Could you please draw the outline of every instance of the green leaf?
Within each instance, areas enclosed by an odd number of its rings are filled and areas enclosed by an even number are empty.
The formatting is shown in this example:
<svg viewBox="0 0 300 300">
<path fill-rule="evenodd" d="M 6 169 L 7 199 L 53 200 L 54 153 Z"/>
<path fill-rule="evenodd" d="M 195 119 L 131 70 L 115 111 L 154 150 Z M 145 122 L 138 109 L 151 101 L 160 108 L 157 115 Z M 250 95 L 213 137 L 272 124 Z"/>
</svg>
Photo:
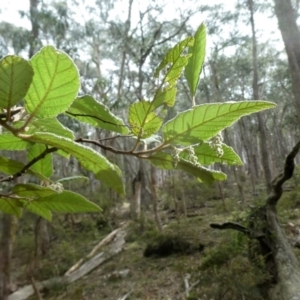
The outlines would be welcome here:
<svg viewBox="0 0 300 300">
<path fill-rule="evenodd" d="M 23 163 L 3 157 L 0 156 L 0 172 L 5 174 L 12 175 L 18 172 L 23 169 L 24 165 Z"/>
<path fill-rule="evenodd" d="M 46 46 L 33 56 L 30 62 L 35 74 L 31 85 L 25 98 L 26 105 L 25 107 L 27 112 L 39 118 L 50 118 L 55 117 L 60 113 L 65 112 L 74 100 L 78 92 L 80 85 L 78 70 L 71 58 L 65 53 L 56 49 L 51 46 Z"/>
<path fill-rule="evenodd" d="M 22 207 L 21 203 L 19 199 L 16 199 L 4 197 L 1 196 L 0 199 L 0 211 L 1 211 L 7 214 L 14 215 L 18 217 L 20 217 L 22 213 Z"/>
<path fill-rule="evenodd" d="M 28 184 L 17 184 L 12 188 L 13 193 L 21 197 L 26 197 L 33 198 L 40 197 L 44 197 L 55 194 L 58 194 L 58 192 L 50 187 L 46 187 L 30 183 Z"/>
<path fill-rule="evenodd" d="M 0 156 L 0 172 L 5 173 L 3 174 L 11 175 L 15 174 L 19 172 L 23 169 L 25 165 L 23 163 L 10 159 L 3 157 Z M 41 174 L 38 173 L 34 171 L 31 168 L 25 172 L 38 177 L 43 180 L 47 180 L 47 178 Z"/>
<path fill-rule="evenodd" d="M 0 60 L 0 80 L 1 84 L 0 95 L 0 107 L 6 109 L 10 108 L 15 105 L 24 98 L 32 81 L 33 75 L 33 70 L 29 63 L 25 60 L 17 56 L 9 55 Z"/>
<path fill-rule="evenodd" d="M 52 153 L 48 154 L 42 159 L 38 161 L 34 164 L 31 166 L 31 170 L 35 171 L 35 172 L 39 173 L 48 178 L 52 175 L 53 171 L 52 158 Z M 44 151 L 46 150 L 46 146 L 42 144 L 34 144 L 28 151 L 28 161 L 30 161 L 38 156 Z"/>
<path fill-rule="evenodd" d="M 71 139 L 75 139 L 74 135 L 73 131 L 72 131 L 64 126 L 55 118 L 50 118 L 52 119 L 38 119 L 34 120 L 31 124 L 33 126 L 31 126 L 33 130 L 31 132 L 37 131 L 42 132 L 46 132 L 50 133 Z"/>
<path fill-rule="evenodd" d="M 129 115 L 129 124 L 130 122 L 132 132 L 138 137 L 145 138 L 149 137 L 157 132 L 160 128 L 162 124 L 162 119 L 158 117 L 156 113 L 151 112 L 151 103 L 147 101 L 143 100 L 135 103 L 130 106 Z"/>
<path fill-rule="evenodd" d="M 215 163 L 220 163 L 230 165 L 243 165 L 243 164 L 240 158 L 233 149 L 233 148 L 226 145 L 227 144 L 222 144 L 223 154 L 221 157 L 218 156 L 216 151 L 211 147 L 210 147 L 209 143 L 204 142 L 199 145 L 194 147 L 195 155 L 198 159 L 198 162 L 202 165 L 209 165 Z M 188 159 L 188 154 L 186 151 L 182 152 L 181 157 L 185 159 Z"/>
<path fill-rule="evenodd" d="M 49 214 L 47 217 L 46 215 L 49 211 L 53 211 L 67 213 L 72 213 L 95 212 L 102 212 L 101 208 L 81 195 L 70 191 L 63 191 L 62 193 L 45 197 L 39 198 L 30 202 L 26 207 L 28 209 L 48 219 L 49 219 Z"/>
<path fill-rule="evenodd" d="M 231 102 L 219 103 L 205 104 L 193 107 L 194 108 L 181 113 L 163 125 L 162 129 L 165 143 L 188 145 L 195 144 L 210 139 L 222 130 L 230 126 L 243 116 L 253 113 L 272 108 L 276 106 L 274 103 L 262 101 L 242 101 L 238 102 Z"/>
<path fill-rule="evenodd" d="M 107 184 L 110 187 L 119 193 L 124 195 L 124 188 L 122 180 L 121 173 L 120 169 L 116 166 L 108 161 L 105 157 L 91 149 L 66 138 L 60 137 L 50 133 L 38 133 L 38 132 L 28 137 L 31 141 L 44 144 L 61 149 L 75 157 L 82 165 L 86 169 L 93 172 L 97 179 L 101 180 Z"/>
<path fill-rule="evenodd" d="M 175 103 L 176 94 L 177 92 L 177 88 L 175 87 L 169 87 L 162 89 L 158 89 L 153 101 L 152 106 L 153 104 L 153 110 L 157 108 L 162 105 L 165 105 L 169 107 L 173 107 Z"/>
<path fill-rule="evenodd" d="M 194 37 L 189 37 L 175 45 L 171 50 L 169 50 L 156 70 L 154 76 L 158 77 L 162 70 L 167 69 L 164 78 L 163 82 L 168 86 L 173 87 L 176 83 L 181 74 L 183 68 L 187 65 L 189 57 L 192 55 L 190 54 L 184 54 L 185 49 L 193 45 L 194 41 Z"/>
<path fill-rule="evenodd" d="M 6 150 L 17 151 L 24 150 L 31 146 L 32 144 L 31 142 L 24 140 L 10 133 L 2 133 L 0 136 L 0 150 Z"/>
<path fill-rule="evenodd" d="M 193 36 L 177 44 L 170 50 L 168 52 L 156 70 L 154 76 L 158 77 L 161 72 L 166 69 L 162 82 L 157 90 L 153 100 L 151 102 L 143 100 L 135 103 L 130 106 L 129 115 L 129 122 L 131 126 L 132 133 L 141 138 L 146 138 L 157 132 L 160 128 L 162 124 L 162 118 L 160 117 L 154 112 L 159 106 L 166 105 L 170 107 L 174 105 L 177 90 L 176 85 L 177 81 L 188 61 L 190 54 L 184 54 L 185 49 L 193 44 Z"/>
<path fill-rule="evenodd" d="M 165 153 L 161 152 L 156 154 L 149 157 L 149 161 L 154 165 L 159 168 L 168 170 L 179 169 L 184 171 L 194 176 L 201 182 L 208 184 L 210 184 L 217 180 L 225 180 L 226 176 L 224 173 L 213 170 L 210 170 L 201 166 L 196 166 L 186 160 L 182 159 L 181 158 L 175 168 L 174 161 L 172 155 Z"/>
<path fill-rule="evenodd" d="M 189 58 L 192 54 L 185 54 L 184 51 L 189 47 L 193 45 L 194 39 L 193 37 L 189 37 L 175 45 L 172 49 L 169 50 L 156 70 L 154 76 L 158 78 L 160 74 L 164 69 L 165 73 L 162 82 L 157 90 L 151 105 L 151 109 L 148 113 L 155 110 L 157 108 L 162 105 L 166 105 L 170 107 L 174 106 L 177 91 L 176 86 L 177 81 L 180 76 L 183 69 L 187 64 Z"/>
<path fill-rule="evenodd" d="M 40 216 L 49 221 L 52 221 L 52 214 L 50 210 L 39 205 L 40 204 L 36 201 L 30 201 L 25 207 L 27 210 L 35 214 Z"/>
<path fill-rule="evenodd" d="M 81 97 L 77 98 L 72 104 L 70 108 L 68 109 L 67 114 L 81 121 L 93 125 L 91 126 L 102 128 L 111 131 L 117 132 L 121 134 L 128 134 L 129 131 L 122 120 L 111 113 L 107 107 L 94 99 L 93 97 L 88 95 Z"/>
<path fill-rule="evenodd" d="M 189 60 L 187 66 L 186 66 L 184 74 L 187 80 L 192 96 L 195 96 L 197 87 L 199 82 L 199 77 L 201 73 L 202 68 L 205 56 L 206 40 L 206 28 L 204 24 L 202 23 L 196 32 L 194 38 L 194 45 L 189 47 L 189 53 L 193 55 L 192 56 Z"/>
</svg>

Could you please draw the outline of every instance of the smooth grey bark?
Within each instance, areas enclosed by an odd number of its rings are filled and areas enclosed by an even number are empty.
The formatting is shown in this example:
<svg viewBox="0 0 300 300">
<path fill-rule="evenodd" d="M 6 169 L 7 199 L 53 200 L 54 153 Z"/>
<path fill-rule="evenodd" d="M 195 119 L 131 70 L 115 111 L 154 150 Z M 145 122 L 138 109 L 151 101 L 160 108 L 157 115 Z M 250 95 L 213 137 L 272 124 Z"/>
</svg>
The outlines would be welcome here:
<svg viewBox="0 0 300 300">
<path fill-rule="evenodd" d="M 299 122 L 300 120 L 300 61 L 300 32 L 297 25 L 296 20 L 296 14 L 292 6 L 291 0 L 274 0 L 275 6 L 275 13 L 278 21 L 278 25 L 281 32 L 282 38 L 284 42 L 285 48 L 288 58 L 289 68 L 291 76 L 292 82 L 292 88 L 294 99 L 294 104 L 296 109 L 295 113 Z"/>
<path fill-rule="evenodd" d="M 267 192 L 270 193 L 272 189 L 271 184 L 272 174 L 271 176 L 270 157 L 268 147 L 268 139 L 266 131 L 266 126 L 264 120 L 265 113 L 257 113 L 258 124 L 258 128 L 260 137 L 260 139 L 261 162 L 264 172 L 266 187 Z M 253 9 L 254 4 L 253 0 L 247 0 L 247 3 L 250 14 L 250 20 L 252 35 L 252 54 L 253 76 L 252 82 L 253 94 L 253 100 L 260 100 L 259 87 L 258 80 L 259 82 L 258 65 L 257 43 L 256 36 L 256 32 L 254 18 L 254 7 Z"/>
</svg>

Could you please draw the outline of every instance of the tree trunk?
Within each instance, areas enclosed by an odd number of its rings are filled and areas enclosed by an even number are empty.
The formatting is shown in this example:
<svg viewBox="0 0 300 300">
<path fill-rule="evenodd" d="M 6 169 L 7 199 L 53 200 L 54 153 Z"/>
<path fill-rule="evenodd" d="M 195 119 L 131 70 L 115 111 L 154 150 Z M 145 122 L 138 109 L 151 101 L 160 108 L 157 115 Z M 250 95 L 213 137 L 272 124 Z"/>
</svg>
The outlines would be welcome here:
<svg viewBox="0 0 300 300">
<path fill-rule="evenodd" d="M 131 212 L 131 216 L 133 220 L 137 220 L 140 219 L 141 209 L 141 201 L 142 181 L 142 175 L 140 171 L 140 169 L 138 173 L 132 182 L 132 186 L 133 194 L 130 208 Z"/>
<path fill-rule="evenodd" d="M 10 270 L 11 259 L 12 255 L 13 247 L 13 243 L 15 236 L 17 224 L 17 220 L 15 216 L 3 214 L 2 221 L 2 230 L 0 244 L 0 300 L 6 300 L 10 292 L 13 290 L 12 285 Z"/>
<path fill-rule="evenodd" d="M 286 52 L 288 57 L 289 69 L 291 74 L 292 84 L 292 88 L 294 99 L 295 106 L 296 110 L 295 113 L 297 116 L 299 122 L 300 120 L 300 62 L 300 33 L 296 21 L 296 14 L 292 6 L 291 0 L 274 0 L 275 4 L 275 13 L 277 17 L 278 21 L 279 28 L 284 42 Z"/>
<path fill-rule="evenodd" d="M 287 156 L 284 171 L 275 177 L 272 182 L 272 190 L 267 198 L 264 206 L 257 208 L 248 216 L 248 228 L 236 223 L 230 222 L 222 224 L 211 224 L 211 228 L 222 229 L 234 229 L 242 232 L 248 236 L 251 241 L 256 242 L 257 247 L 249 246 L 249 256 L 250 260 L 257 255 L 262 255 L 265 263 L 265 269 L 269 276 L 264 286 L 261 286 L 265 299 L 276 300 L 300 300 L 300 268 L 299 263 L 285 234 L 278 222 L 276 206 L 283 192 L 282 187 L 285 181 L 292 177 L 294 169 L 294 160 L 300 148 L 300 143 L 299 141 L 290 154 Z"/>
<path fill-rule="evenodd" d="M 36 247 L 36 251 L 35 256 L 37 257 L 41 255 L 43 256 L 47 255 L 50 249 L 50 237 L 48 227 L 48 221 L 40 217 L 37 221 L 36 224 L 35 237 Z"/>
<path fill-rule="evenodd" d="M 29 57 L 31 58 L 34 54 L 36 50 L 36 46 L 38 38 L 39 31 L 38 18 L 38 0 L 30 0 L 30 19 L 32 28 L 31 31 L 31 35 L 29 41 Z"/>
<path fill-rule="evenodd" d="M 156 223 L 159 231 L 162 231 L 162 224 L 158 209 L 157 196 L 157 184 L 156 173 L 156 169 L 152 164 L 151 166 L 151 181 L 152 199 L 153 211 Z"/>
<path fill-rule="evenodd" d="M 269 153 L 268 149 L 267 140 L 266 127 L 264 122 L 263 113 L 258 113 L 257 116 L 258 122 L 258 126 L 260 137 L 260 146 L 262 165 L 264 172 L 266 187 L 267 192 L 270 193 L 272 188 L 271 185 L 271 173 Z M 248 7 L 250 14 L 250 21 L 252 33 L 252 52 L 253 74 L 253 79 L 252 83 L 253 91 L 253 100 L 259 100 L 260 96 L 259 93 L 258 78 L 259 80 L 258 71 L 258 62 L 257 49 L 256 32 L 255 28 L 254 17 L 253 0 L 247 0 Z"/>
</svg>

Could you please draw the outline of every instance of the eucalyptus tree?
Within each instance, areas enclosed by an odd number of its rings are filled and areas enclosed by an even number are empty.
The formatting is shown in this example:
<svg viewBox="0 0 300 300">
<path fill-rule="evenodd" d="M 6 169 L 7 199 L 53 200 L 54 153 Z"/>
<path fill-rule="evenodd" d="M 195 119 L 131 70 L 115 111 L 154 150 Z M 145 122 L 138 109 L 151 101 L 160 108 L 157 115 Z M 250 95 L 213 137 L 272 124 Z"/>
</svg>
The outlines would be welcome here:
<svg viewBox="0 0 300 300">
<path fill-rule="evenodd" d="M 300 84 L 299 86 L 300 78 L 300 32 L 296 20 L 297 15 L 292 5 L 291 0 L 274 0 L 275 6 L 275 13 L 278 21 L 278 25 L 281 33 L 288 59 L 290 74 L 291 78 L 294 103 L 295 109 L 296 107 L 295 113 L 297 116 L 299 123 L 300 115 Z"/>
</svg>

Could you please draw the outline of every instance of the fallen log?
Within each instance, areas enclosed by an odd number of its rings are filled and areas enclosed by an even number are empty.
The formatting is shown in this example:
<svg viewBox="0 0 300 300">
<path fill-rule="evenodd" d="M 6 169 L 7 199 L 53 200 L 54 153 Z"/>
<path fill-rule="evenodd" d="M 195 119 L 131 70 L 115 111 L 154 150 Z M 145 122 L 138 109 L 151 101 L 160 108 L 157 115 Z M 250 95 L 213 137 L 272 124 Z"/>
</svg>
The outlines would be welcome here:
<svg viewBox="0 0 300 300">
<path fill-rule="evenodd" d="M 35 287 L 33 288 L 32 284 L 26 286 L 19 289 L 15 292 L 8 296 L 8 300 L 25 300 L 29 297 L 33 295 L 35 292 L 34 288 L 40 291 L 46 288 L 51 289 L 52 286 L 56 284 L 68 284 L 73 282 L 81 278 L 117 254 L 122 251 L 125 241 L 126 231 L 124 227 L 114 231 L 110 234 L 97 245 L 86 257 L 90 257 L 92 253 L 94 256 L 84 263 L 82 263 L 84 259 L 81 260 L 74 265 L 64 276 L 52 278 L 41 282 L 35 282 Z M 101 243 L 101 248 L 109 243 L 111 244 L 105 250 L 95 255 L 96 251 L 94 250 L 100 248 L 99 246 Z"/>
</svg>

